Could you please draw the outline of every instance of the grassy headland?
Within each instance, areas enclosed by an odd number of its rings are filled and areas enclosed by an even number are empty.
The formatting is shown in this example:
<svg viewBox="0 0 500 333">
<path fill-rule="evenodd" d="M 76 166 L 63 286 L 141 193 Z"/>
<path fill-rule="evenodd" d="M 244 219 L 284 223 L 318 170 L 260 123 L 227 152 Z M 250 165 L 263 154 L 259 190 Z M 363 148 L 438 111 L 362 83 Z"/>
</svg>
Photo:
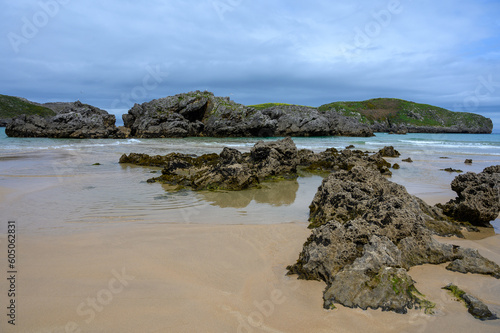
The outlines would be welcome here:
<svg viewBox="0 0 500 333">
<path fill-rule="evenodd" d="M 51 116 L 57 115 L 54 111 L 48 108 L 38 105 L 31 103 L 24 99 L 16 97 L 4 95 L 0 95 L 0 119 L 12 118 L 22 114 L 30 115 Z"/>
</svg>

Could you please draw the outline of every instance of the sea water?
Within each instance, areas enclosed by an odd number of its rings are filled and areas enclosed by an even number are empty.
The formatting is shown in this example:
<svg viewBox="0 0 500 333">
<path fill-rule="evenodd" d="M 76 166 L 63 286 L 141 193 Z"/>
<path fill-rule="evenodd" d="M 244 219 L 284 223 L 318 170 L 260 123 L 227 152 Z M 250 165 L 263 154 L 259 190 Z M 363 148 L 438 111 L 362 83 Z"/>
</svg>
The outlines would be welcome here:
<svg viewBox="0 0 500 333">
<path fill-rule="evenodd" d="M 184 191 L 173 193 L 160 184 L 149 184 L 146 180 L 159 174 L 161 168 L 131 166 L 118 163 L 120 156 L 131 152 L 162 155 L 177 151 L 188 154 L 220 153 L 225 146 L 247 152 L 260 140 L 270 141 L 277 138 L 223 138 L 129 139 L 82 139 L 12 138 L 5 136 L 5 130 L 0 128 L 0 186 L 7 193 L 1 202 L 0 220 L 17 220 L 20 229 L 26 232 L 70 232 L 108 227 L 118 227 L 125 224 L 171 223 L 220 224 L 259 224 L 307 222 L 309 205 L 322 180 L 320 176 L 312 175 L 292 181 L 265 184 L 263 189 L 234 192 Z M 480 172 L 487 166 L 500 164 L 500 134 L 418 134 L 396 135 L 378 133 L 373 137 L 334 137 L 292 138 L 298 148 L 319 152 L 331 147 L 343 149 L 350 144 L 363 151 L 375 152 L 385 146 L 393 146 L 401 153 L 401 157 L 387 159 L 391 164 L 398 163 L 401 169 L 393 170 L 391 180 L 404 185 L 410 193 L 421 197 L 432 204 L 456 197 L 449 184 L 457 174 L 440 170 L 450 167 L 467 171 Z M 464 164 L 465 159 L 473 159 L 473 164 Z M 412 159 L 413 163 L 401 162 L 408 157 Z"/>
</svg>

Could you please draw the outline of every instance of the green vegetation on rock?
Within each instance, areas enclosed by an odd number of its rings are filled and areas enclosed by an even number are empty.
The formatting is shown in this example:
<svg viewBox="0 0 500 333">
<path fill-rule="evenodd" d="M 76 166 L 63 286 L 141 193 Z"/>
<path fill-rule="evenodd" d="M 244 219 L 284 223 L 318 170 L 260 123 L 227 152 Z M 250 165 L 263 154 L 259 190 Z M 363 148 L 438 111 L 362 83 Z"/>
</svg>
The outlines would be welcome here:
<svg viewBox="0 0 500 333">
<path fill-rule="evenodd" d="M 280 103 L 262 103 L 264 104 L 249 105 L 247 106 L 258 110 L 263 110 L 269 108 L 277 106 L 291 106 L 294 104 Z"/>
<path fill-rule="evenodd" d="M 53 111 L 45 107 L 31 103 L 24 99 L 16 97 L 4 95 L 0 95 L 0 119 L 12 118 L 22 114 L 31 115 L 39 115 L 44 117 L 49 116 L 53 116 L 57 114 Z"/>
<path fill-rule="evenodd" d="M 391 124 L 404 124 L 416 126 L 420 126 L 449 127 L 455 125 L 461 125 L 471 127 L 491 127 L 491 121 L 483 116 L 471 113 L 450 111 L 446 109 L 426 104 L 421 104 L 394 98 L 377 98 L 364 101 L 354 102 L 336 102 L 323 105 L 317 109 L 322 112 L 331 111 L 338 112 L 344 115 L 358 118 L 362 123 L 372 124 L 375 122 L 388 122 Z"/>
</svg>

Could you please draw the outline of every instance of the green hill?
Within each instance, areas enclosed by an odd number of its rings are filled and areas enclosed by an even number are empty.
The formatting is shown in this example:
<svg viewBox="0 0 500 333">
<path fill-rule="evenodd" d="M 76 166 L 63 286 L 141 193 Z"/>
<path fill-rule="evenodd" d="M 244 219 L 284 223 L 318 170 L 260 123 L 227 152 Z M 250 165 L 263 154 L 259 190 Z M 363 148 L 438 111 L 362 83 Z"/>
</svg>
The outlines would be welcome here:
<svg viewBox="0 0 500 333">
<path fill-rule="evenodd" d="M 336 102 L 320 106 L 318 109 L 323 112 L 330 111 L 336 111 L 348 116 L 353 116 L 358 118 L 361 122 L 369 124 L 380 123 L 386 123 L 394 125 L 405 124 L 403 125 L 418 126 L 443 127 L 460 126 L 475 128 L 492 128 L 491 120 L 480 115 L 471 113 L 450 111 L 442 108 L 426 104 L 421 104 L 403 100 L 391 98 L 378 98 L 357 102 Z"/>
<path fill-rule="evenodd" d="M 264 104 L 249 105 L 247 106 L 258 110 L 262 110 L 273 107 L 278 106 L 290 106 L 293 104 L 279 103 L 262 103 Z"/>
<path fill-rule="evenodd" d="M 30 115 L 51 116 L 57 115 L 54 111 L 45 107 L 31 103 L 27 100 L 16 97 L 4 95 L 0 95 L 0 119 L 12 118 L 22 114 Z"/>
</svg>

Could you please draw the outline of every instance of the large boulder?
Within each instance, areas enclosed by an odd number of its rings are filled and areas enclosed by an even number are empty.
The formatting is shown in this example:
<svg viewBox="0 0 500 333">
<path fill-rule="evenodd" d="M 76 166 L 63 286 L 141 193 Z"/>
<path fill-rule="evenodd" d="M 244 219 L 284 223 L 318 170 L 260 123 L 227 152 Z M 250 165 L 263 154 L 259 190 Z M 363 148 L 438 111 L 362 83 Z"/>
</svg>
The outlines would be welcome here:
<svg viewBox="0 0 500 333">
<path fill-rule="evenodd" d="M 326 281 L 327 287 L 324 293 L 324 308 L 331 308 L 336 302 L 348 307 L 377 308 L 403 313 L 414 306 L 428 308 L 433 306 L 417 292 L 412 280 L 407 271 L 412 266 L 428 263 L 435 264 L 452 262 L 447 268 L 454 271 L 487 274 L 499 278 L 500 268 L 497 264 L 483 257 L 477 252 L 451 245 L 439 243 L 432 236 L 432 232 L 427 227 L 428 221 L 432 221 L 436 224 L 448 222 L 438 220 L 443 216 L 438 209 L 430 207 L 417 198 L 408 194 L 403 186 L 390 182 L 377 169 L 357 166 L 348 171 L 342 170 L 329 175 L 320 187 L 310 207 L 310 217 L 312 233 L 304 245 L 296 264 L 288 266 L 289 274 L 298 274 L 299 278 Z"/>
<path fill-rule="evenodd" d="M 280 175 L 282 176 L 291 174 L 295 176 L 298 164 L 299 164 L 298 151 L 295 144 L 291 138 L 289 137 L 278 141 L 268 142 L 260 141 L 250 150 L 250 161 L 254 164 L 260 178 L 270 177 Z"/>
<path fill-rule="evenodd" d="M 451 186 L 452 190 L 456 192 L 458 197 L 443 205 L 439 205 L 445 214 L 459 221 L 468 222 L 477 226 L 490 226 L 489 222 L 497 218 L 500 212 L 500 164 L 486 168 L 480 173 L 469 172 L 459 175 L 452 181 Z"/>
<path fill-rule="evenodd" d="M 6 126 L 6 135 L 13 137 L 40 137 L 63 138 L 103 138 L 114 137 L 117 132 L 115 124 L 115 116 L 101 109 L 77 101 L 73 103 L 57 103 L 59 113 L 51 117 L 42 117 L 38 115 L 22 115 L 15 118 Z"/>
</svg>

